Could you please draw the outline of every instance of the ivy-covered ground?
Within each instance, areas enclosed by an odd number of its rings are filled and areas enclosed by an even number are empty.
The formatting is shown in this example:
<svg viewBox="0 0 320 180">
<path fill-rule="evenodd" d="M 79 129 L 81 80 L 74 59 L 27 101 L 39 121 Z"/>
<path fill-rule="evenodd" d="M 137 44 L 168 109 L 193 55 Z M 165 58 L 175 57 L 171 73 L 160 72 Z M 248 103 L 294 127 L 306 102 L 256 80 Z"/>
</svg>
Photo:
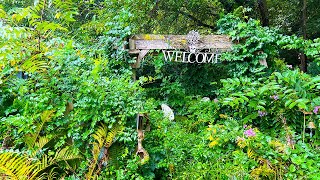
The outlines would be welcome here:
<svg viewBox="0 0 320 180">
<path fill-rule="evenodd" d="M 288 15 L 289 9 L 277 17 L 275 11 L 279 5 L 274 1 L 268 0 L 270 26 L 261 26 L 260 16 L 251 9 L 240 6 L 256 7 L 254 0 L 243 3 L 236 1 L 187 1 L 185 8 L 183 1 L 116 1 L 30 0 L 16 1 L 0 0 L 0 174 L 3 179 L 64 179 L 69 180 L 92 179 L 319 179 L 320 175 L 320 52 L 320 40 L 317 29 L 310 28 L 305 30 L 311 35 L 307 38 L 298 33 L 294 33 L 294 18 Z M 222 62 L 217 64 L 184 64 L 164 61 L 163 53 L 151 52 L 144 60 L 140 68 L 136 70 L 137 81 L 132 81 L 133 71 L 130 65 L 135 61 L 126 48 L 128 37 L 138 33 L 185 33 L 181 28 L 188 30 L 196 28 L 203 34 L 227 34 L 233 42 L 232 50 L 221 55 Z M 143 115 L 145 126 L 144 135 L 136 133 L 136 114 Z M 160 107 L 164 104 L 170 106 L 174 113 L 174 120 L 169 120 Z M 317 4 L 310 0 L 308 5 L 310 24 L 318 14 L 310 5 Z M 138 136 L 143 140 L 144 156 L 137 155 Z M 303 67 L 302 56 L 307 58 L 307 72 Z M 284 16 L 293 23 L 281 24 Z M 284 5 L 294 10 L 289 1 L 284 1 Z M 268 67 L 261 65 L 260 60 L 266 60 Z M 159 22 L 172 26 L 159 26 Z M 162 17 L 171 12 L 171 16 Z M 286 31 L 287 26 L 293 28 Z"/>
</svg>

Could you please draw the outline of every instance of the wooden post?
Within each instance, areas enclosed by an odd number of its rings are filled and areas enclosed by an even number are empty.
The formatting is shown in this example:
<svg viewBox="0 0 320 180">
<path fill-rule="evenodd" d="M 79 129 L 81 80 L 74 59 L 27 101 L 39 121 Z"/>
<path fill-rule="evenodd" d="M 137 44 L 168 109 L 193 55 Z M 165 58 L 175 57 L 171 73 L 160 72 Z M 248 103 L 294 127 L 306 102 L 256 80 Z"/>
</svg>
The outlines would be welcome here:
<svg viewBox="0 0 320 180">
<path fill-rule="evenodd" d="M 142 144 L 143 138 L 144 140 L 143 122 L 143 115 L 142 115 L 138 113 L 136 116 L 136 124 L 138 137 L 138 141 L 137 145 L 136 154 L 137 155 L 140 157 L 141 161 L 142 164 L 146 163 L 149 159 L 149 155 L 147 151 L 143 148 Z M 140 62 L 143 58 L 148 52 L 150 50 L 144 50 L 140 52 L 139 52 L 137 61 L 132 67 L 132 78 L 135 83 L 137 80 L 136 71 L 138 70 L 136 69 L 140 67 Z"/>
</svg>

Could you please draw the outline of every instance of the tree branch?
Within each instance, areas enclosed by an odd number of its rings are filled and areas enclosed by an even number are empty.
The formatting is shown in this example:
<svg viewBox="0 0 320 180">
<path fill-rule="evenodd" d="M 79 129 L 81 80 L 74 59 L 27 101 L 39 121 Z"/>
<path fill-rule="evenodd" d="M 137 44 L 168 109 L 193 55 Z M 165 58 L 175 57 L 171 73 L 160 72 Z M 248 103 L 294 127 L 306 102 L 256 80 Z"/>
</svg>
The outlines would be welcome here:
<svg viewBox="0 0 320 180">
<path fill-rule="evenodd" d="M 160 2 L 160 0 L 157 0 L 154 7 L 152 9 L 149 13 L 149 16 L 152 17 L 155 15 L 158 9 Z"/>
<path fill-rule="evenodd" d="M 182 11 L 178 11 L 179 13 L 187 17 L 197 23 L 197 25 L 209 28 L 213 30 L 216 30 L 216 27 L 211 25 L 209 25 L 205 23 L 204 23 L 200 20 L 190 14 L 187 13 Z"/>
</svg>

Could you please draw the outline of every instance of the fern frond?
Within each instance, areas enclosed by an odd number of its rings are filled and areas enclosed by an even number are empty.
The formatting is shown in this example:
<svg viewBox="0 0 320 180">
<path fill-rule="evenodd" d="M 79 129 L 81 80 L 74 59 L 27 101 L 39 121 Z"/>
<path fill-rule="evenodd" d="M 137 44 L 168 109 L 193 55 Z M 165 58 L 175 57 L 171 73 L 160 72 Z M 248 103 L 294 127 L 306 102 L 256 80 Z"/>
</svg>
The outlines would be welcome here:
<svg viewBox="0 0 320 180">
<path fill-rule="evenodd" d="M 61 161 L 65 161 L 77 159 L 82 158 L 82 157 L 78 155 L 74 155 L 76 154 L 68 147 L 64 148 L 60 150 L 57 151 L 54 157 L 54 159 L 56 163 Z"/>
<path fill-rule="evenodd" d="M 42 130 L 45 123 L 51 121 L 52 116 L 54 115 L 54 111 L 52 110 L 47 110 L 43 112 L 40 117 L 40 122 L 36 122 L 36 127 L 37 127 L 35 132 L 31 134 L 28 134 L 25 138 L 25 142 L 30 150 L 31 149 L 32 149 L 37 141 L 39 137 L 39 135 L 41 131 Z"/>
<path fill-rule="evenodd" d="M 39 60 L 42 58 L 43 54 L 44 53 L 40 53 L 33 56 L 29 59 L 24 62 L 21 67 L 24 71 L 32 73 L 37 72 L 45 72 L 48 67 L 48 65 L 46 61 L 42 60 Z"/>
<path fill-rule="evenodd" d="M 45 123 L 45 122 L 49 122 L 54 114 L 53 115 L 54 111 L 55 110 L 48 110 L 44 111 L 41 115 L 41 121 Z"/>
<path fill-rule="evenodd" d="M 88 179 L 92 179 L 93 177 L 93 173 L 96 167 L 97 161 L 98 163 L 99 156 L 101 149 L 103 146 L 104 145 L 108 130 L 106 126 L 103 124 L 101 124 L 97 129 L 95 133 L 91 136 L 97 141 L 92 143 L 93 145 L 92 153 L 93 157 L 88 173 L 86 174 L 86 178 Z"/>
<path fill-rule="evenodd" d="M 116 126 L 113 126 L 111 130 L 109 131 L 105 141 L 105 147 L 108 148 L 110 147 L 113 141 L 113 140 L 117 134 L 118 133 L 121 131 L 122 131 L 122 126 L 118 125 L 114 125 Z"/>
<path fill-rule="evenodd" d="M 43 136 L 38 138 L 40 139 L 35 143 L 35 147 L 39 148 L 37 149 L 41 149 L 51 140 L 47 137 Z"/>
<path fill-rule="evenodd" d="M 55 172 L 55 169 L 57 168 L 52 168 L 48 174 L 47 177 L 48 180 L 55 179 L 57 178 L 55 177 L 59 174 Z"/>
<path fill-rule="evenodd" d="M 24 141 L 25 145 L 26 144 L 29 149 L 31 149 L 33 146 L 35 141 L 34 138 L 35 135 L 33 134 L 27 134 L 26 136 L 25 134 Z"/>
<path fill-rule="evenodd" d="M 248 158 L 250 158 L 254 159 L 254 151 L 250 148 L 248 148 L 247 153 Z"/>
<path fill-rule="evenodd" d="M 93 145 L 93 151 L 92 149 L 93 158 L 87 174 L 86 173 L 86 178 L 89 179 L 95 178 L 97 176 L 93 175 L 93 173 L 95 170 L 98 172 L 100 171 L 100 167 L 96 168 L 97 165 L 99 160 L 99 156 L 101 153 L 101 149 L 104 148 L 105 148 L 100 159 L 103 161 L 104 160 L 108 160 L 107 154 L 108 150 L 112 144 L 114 139 L 118 132 L 119 132 L 124 128 L 120 125 L 114 125 L 109 132 L 106 126 L 102 124 L 102 125 L 98 127 L 96 131 L 92 136 L 95 140 L 97 142 L 92 143 Z"/>
<path fill-rule="evenodd" d="M 108 130 L 106 126 L 104 125 L 100 125 L 102 126 L 99 126 L 94 135 L 93 133 L 92 136 L 96 141 L 97 143 L 98 141 L 98 146 L 101 148 L 103 145 L 105 141 L 107 134 Z"/>
<path fill-rule="evenodd" d="M 47 155 L 45 153 L 42 157 L 41 162 L 42 163 L 38 164 L 38 169 L 44 170 L 45 169 L 51 165 L 51 164 L 48 163 L 49 159 Z"/>
<path fill-rule="evenodd" d="M 35 179 L 37 174 L 40 172 L 37 168 L 38 162 L 34 162 L 29 159 L 28 157 L 12 152 L 3 152 L 1 153 L 0 154 L 0 174 L 4 175 L 11 179 Z"/>
<path fill-rule="evenodd" d="M 36 149 L 32 151 L 31 156 L 32 157 L 36 156 L 37 153 L 46 145 L 47 145 L 48 141 L 49 143 L 51 139 L 50 139 L 47 137 L 42 136 L 44 137 L 39 137 L 38 141 L 34 144 L 34 146 Z"/>
<path fill-rule="evenodd" d="M 114 144 L 110 147 L 108 151 L 109 153 L 109 162 L 108 164 L 115 166 L 117 168 L 119 168 L 120 164 L 119 166 L 119 161 L 122 160 L 127 157 L 129 152 L 127 147 L 126 147 L 122 144 L 117 143 L 115 144 Z"/>
<path fill-rule="evenodd" d="M 63 162 L 71 160 L 83 158 L 80 156 L 75 154 L 71 149 L 67 147 L 59 150 L 57 150 L 57 151 L 54 156 L 55 157 L 48 157 L 47 155 L 43 155 L 42 158 L 40 165 L 39 163 L 38 165 L 38 169 L 42 171 L 43 171 L 51 166 L 60 162 Z"/>
</svg>

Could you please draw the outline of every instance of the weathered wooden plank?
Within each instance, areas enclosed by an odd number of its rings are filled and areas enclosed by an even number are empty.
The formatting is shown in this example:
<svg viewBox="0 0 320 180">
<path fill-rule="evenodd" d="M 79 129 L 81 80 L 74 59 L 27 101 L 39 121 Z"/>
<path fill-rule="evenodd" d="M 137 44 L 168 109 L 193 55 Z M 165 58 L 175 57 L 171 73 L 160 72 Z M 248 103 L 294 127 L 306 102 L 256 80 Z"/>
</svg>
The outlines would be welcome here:
<svg viewBox="0 0 320 180">
<path fill-rule="evenodd" d="M 133 68 L 140 68 L 140 64 L 144 57 L 149 51 L 150 50 L 141 50 L 138 55 L 138 57 L 135 63 L 131 65 Z"/>
<path fill-rule="evenodd" d="M 165 50 L 172 49 L 188 49 L 188 44 L 187 35 L 159 35 L 145 34 L 143 35 L 136 35 L 132 37 L 129 41 L 129 46 L 130 50 L 139 50 L 150 49 L 148 50 L 157 49 L 161 49 Z M 195 44 L 196 48 L 197 49 L 201 50 L 202 49 L 216 49 L 227 50 L 231 48 L 232 44 L 230 39 L 228 36 L 220 35 L 203 35 L 205 36 L 201 36 L 199 41 Z"/>
</svg>

